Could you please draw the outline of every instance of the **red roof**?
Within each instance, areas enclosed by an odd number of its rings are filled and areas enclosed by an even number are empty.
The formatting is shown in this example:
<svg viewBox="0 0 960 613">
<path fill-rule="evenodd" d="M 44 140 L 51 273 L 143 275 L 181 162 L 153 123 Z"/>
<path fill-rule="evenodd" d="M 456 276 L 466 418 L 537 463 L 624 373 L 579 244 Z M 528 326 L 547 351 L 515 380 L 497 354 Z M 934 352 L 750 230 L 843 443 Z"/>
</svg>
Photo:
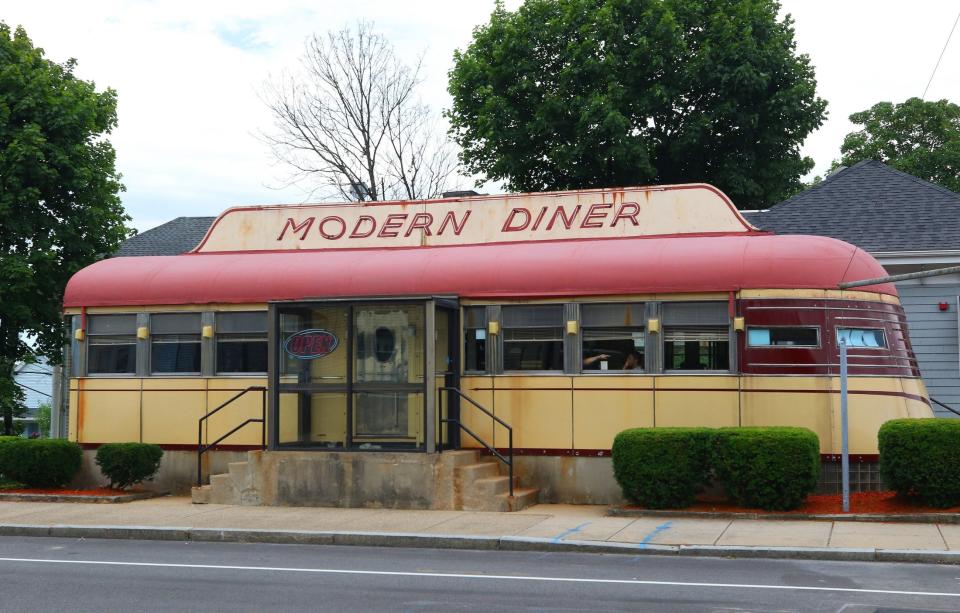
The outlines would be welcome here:
<svg viewBox="0 0 960 613">
<path fill-rule="evenodd" d="M 124 257 L 102 260 L 76 273 L 65 288 L 64 307 L 248 303 L 319 298 L 430 295 L 455 295 L 467 298 L 521 298 L 629 294 L 708 292 L 785 288 L 836 289 L 840 282 L 885 276 L 885 271 L 871 255 L 849 244 L 826 237 L 748 233 L 733 235 L 573 240 L 445 247 L 206 254 L 148 257 Z M 887 283 L 858 289 L 896 295 L 894 284 Z"/>
</svg>

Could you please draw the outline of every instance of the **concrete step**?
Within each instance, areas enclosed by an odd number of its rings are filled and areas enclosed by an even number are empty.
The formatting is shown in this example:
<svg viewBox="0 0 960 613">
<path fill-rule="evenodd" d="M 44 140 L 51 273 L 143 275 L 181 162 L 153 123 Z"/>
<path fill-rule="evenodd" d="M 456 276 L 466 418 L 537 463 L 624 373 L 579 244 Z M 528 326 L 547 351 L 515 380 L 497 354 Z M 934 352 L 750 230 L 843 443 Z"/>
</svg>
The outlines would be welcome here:
<svg viewBox="0 0 960 613">
<path fill-rule="evenodd" d="M 196 486 L 191 489 L 191 493 L 192 503 L 197 504 L 208 504 L 211 491 L 211 485 L 204 485 L 196 488 Z"/>
<path fill-rule="evenodd" d="M 228 473 L 232 479 L 235 485 L 245 484 L 248 480 L 249 476 L 248 469 L 249 465 L 247 461 L 241 461 L 237 462 L 232 462 L 228 463 Z"/>
<path fill-rule="evenodd" d="M 470 484 L 480 479 L 495 477 L 499 476 L 499 468 L 496 463 L 490 462 L 480 462 L 461 466 L 456 469 L 459 478 L 464 488 L 470 487 Z"/>
<path fill-rule="evenodd" d="M 493 496 L 509 492 L 509 486 L 510 478 L 506 476 L 497 476 L 478 479 L 473 482 L 472 487 L 476 494 L 486 496 Z M 519 479 L 514 477 L 514 485 L 515 491 L 519 486 Z"/>
<path fill-rule="evenodd" d="M 539 494 L 540 492 L 538 488 L 515 488 L 512 499 L 508 494 L 502 494 L 495 497 L 507 508 L 500 509 L 504 511 L 520 511 L 539 502 Z"/>
<path fill-rule="evenodd" d="M 479 451 L 467 449 L 465 450 L 451 450 L 442 452 L 442 459 L 455 469 L 470 464 L 475 464 L 479 462 Z"/>
</svg>

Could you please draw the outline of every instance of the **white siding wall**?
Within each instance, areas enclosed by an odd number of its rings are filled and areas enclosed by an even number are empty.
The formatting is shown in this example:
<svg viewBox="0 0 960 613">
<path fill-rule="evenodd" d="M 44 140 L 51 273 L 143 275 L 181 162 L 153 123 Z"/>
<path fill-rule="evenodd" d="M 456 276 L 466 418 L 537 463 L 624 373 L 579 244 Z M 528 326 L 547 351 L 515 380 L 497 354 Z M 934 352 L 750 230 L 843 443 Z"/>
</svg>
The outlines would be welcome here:
<svg viewBox="0 0 960 613">
<path fill-rule="evenodd" d="M 907 315 L 911 341 L 925 382 L 931 396 L 960 411 L 960 347 L 958 343 L 958 296 L 960 292 L 960 283 L 935 283 L 919 284 L 897 283 L 901 301 Z M 934 404 L 933 408 L 937 416 L 958 417 Z M 945 301 L 949 306 L 948 311 L 940 311 L 937 305 Z"/>
</svg>

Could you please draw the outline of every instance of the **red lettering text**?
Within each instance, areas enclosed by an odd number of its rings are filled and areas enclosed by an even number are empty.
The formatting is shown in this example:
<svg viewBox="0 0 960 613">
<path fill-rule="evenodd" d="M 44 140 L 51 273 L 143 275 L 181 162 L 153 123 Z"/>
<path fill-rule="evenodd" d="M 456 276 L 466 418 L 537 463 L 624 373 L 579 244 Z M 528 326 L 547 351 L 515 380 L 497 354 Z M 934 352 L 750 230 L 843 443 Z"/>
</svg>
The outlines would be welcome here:
<svg viewBox="0 0 960 613">
<path fill-rule="evenodd" d="M 288 218 L 280 234 L 277 239 L 277 241 L 283 240 L 285 234 L 288 228 L 289 228 L 295 236 L 299 231 L 300 233 L 299 240 L 303 241 L 315 220 L 314 216 L 309 218 L 298 224 L 291 218 Z"/>
<path fill-rule="evenodd" d="M 552 229 L 558 219 L 559 218 L 567 230 L 572 229 L 573 224 L 581 208 L 581 205 L 577 205 L 569 217 L 566 216 L 563 206 L 558 206 L 551 218 L 551 219 L 546 228 L 548 231 Z"/>
<path fill-rule="evenodd" d="M 402 214 L 389 214 L 384 222 L 378 235 L 378 237 L 386 238 L 391 237 L 396 237 L 400 234 L 395 230 L 402 227 L 404 220 L 409 216 L 404 213 Z"/>
<path fill-rule="evenodd" d="M 357 219 L 355 226 L 349 238 L 365 238 L 371 236 L 376 230 L 376 221 L 373 217 L 365 215 L 360 215 Z M 364 233 L 361 233 L 361 225 L 365 222 L 369 222 L 369 230 Z"/>
<path fill-rule="evenodd" d="M 598 203 L 590 206 L 589 210 L 580 226 L 582 228 L 599 228 L 603 227 L 603 223 L 602 218 L 609 214 L 601 209 L 609 209 L 613 206 L 610 204 Z"/>
<path fill-rule="evenodd" d="M 467 209 L 464 214 L 462 219 L 458 225 L 454 211 L 448 212 L 445 217 L 438 230 L 437 235 L 442 235 L 448 224 L 452 226 L 454 234 L 458 236 L 461 234 L 472 211 Z"/>
<path fill-rule="evenodd" d="M 507 232 L 520 231 L 526 229 L 531 220 L 531 215 L 527 209 L 519 208 L 514 208 L 503 225 L 501 232 Z M 513 221 L 517 215 L 522 215 L 524 218 L 522 225 L 516 226 L 513 225 Z"/>
<path fill-rule="evenodd" d="M 430 236 L 431 232 L 430 227 L 433 222 L 433 218 L 432 214 L 426 213 L 419 213 L 415 215 L 409 227 L 404 236 L 408 237 L 412 234 L 414 230 L 419 229 L 423 230 L 423 234 Z"/>
<path fill-rule="evenodd" d="M 318 229 L 320 233 L 325 239 L 332 240 L 336 240 L 342 237 L 346 231 L 346 224 L 343 219 L 337 216 L 331 216 L 329 217 L 325 217 L 319 224 Z M 325 228 L 331 221 L 336 228 L 339 225 L 338 229 L 333 232 L 328 232 Z"/>
<path fill-rule="evenodd" d="M 618 221 L 622 219 L 630 221 L 635 227 L 640 225 L 636 217 L 640 211 L 640 206 L 636 203 L 630 202 L 626 202 L 621 205 L 611 223 L 609 227 L 615 227 Z"/>
</svg>

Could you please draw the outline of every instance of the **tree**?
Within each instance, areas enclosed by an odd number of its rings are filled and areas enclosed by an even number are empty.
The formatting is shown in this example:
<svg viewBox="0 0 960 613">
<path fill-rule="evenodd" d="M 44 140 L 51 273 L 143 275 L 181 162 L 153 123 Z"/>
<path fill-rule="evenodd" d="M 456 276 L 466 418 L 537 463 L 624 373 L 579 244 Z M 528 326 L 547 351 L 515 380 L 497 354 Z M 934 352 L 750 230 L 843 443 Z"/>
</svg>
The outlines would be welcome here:
<svg viewBox="0 0 960 613">
<path fill-rule="evenodd" d="M 946 100 L 932 101 L 911 98 L 900 104 L 880 102 L 868 109 L 849 116 L 850 121 L 862 127 L 846 136 L 841 147 L 841 165 L 850 166 L 860 161 L 870 159 L 880 161 L 906 173 L 937 184 L 956 192 L 960 192 L 960 106 Z"/>
<path fill-rule="evenodd" d="M 49 438 L 51 429 L 52 409 L 50 402 L 45 402 L 38 406 L 36 417 L 38 429 L 39 438 Z"/>
<path fill-rule="evenodd" d="M 448 86 L 454 102 L 447 113 L 467 171 L 498 180 L 519 191 L 695 182 L 710 182 L 727 192 L 740 207 L 756 208 L 775 203 L 800 185 L 800 178 L 813 167 L 813 161 L 798 152 L 804 138 L 824 121 L 826 102 L 816 96 L 814 71 L 806 55 L 797 55 L 791 18 L 777 19 L 779 6 L 774 0 L 528 0 L 514 13 L 498 3 L 487 25 L 477 28 L 467 49 L 456 52 Z"/>
<path fill-rule="evenodd" d="M 440 129 L 430 108 L 416 97 L 416 89 L 420 82 L 420 62 L 410 67 L 398 59 L 391 44 L 367 22 L 359 22 L 356 27 L 310 37 L 301 60 L 302 74 L 287 74 L 268 84 L 264 97 L 274 120 L 273 131 L 263 135 L 278 160 L 292 168 L 291 182 L 308 181 L 324 192 L 350 200 L 416 199 L 437 197 L 446 189 L 457 167 L 456 154 Z"/>
<path fill-rule="evenodd" d="M 116 93 L 109 89 L 97 93 L 94 83 L 78 79 L 74 74 L 75 59 L 59 64 L 46 60 L 42 49 L 35 47 L 22 28 L 14 30 L 0 22 L 0 410 L 3 414 L 3 432 L 13 433 L 13 416 L 22 399 L 12 377 L 16 361 L 30 361 L 35 350 L 57 362 L 65 340 L 61 307 L 63 291 L 68 278 L 79 269 L 114 251 L 130 233 L 118 193 L 122 190 L 115 167 L 115 151 L 105 137 L 116 125 Z"/>
</svg>

